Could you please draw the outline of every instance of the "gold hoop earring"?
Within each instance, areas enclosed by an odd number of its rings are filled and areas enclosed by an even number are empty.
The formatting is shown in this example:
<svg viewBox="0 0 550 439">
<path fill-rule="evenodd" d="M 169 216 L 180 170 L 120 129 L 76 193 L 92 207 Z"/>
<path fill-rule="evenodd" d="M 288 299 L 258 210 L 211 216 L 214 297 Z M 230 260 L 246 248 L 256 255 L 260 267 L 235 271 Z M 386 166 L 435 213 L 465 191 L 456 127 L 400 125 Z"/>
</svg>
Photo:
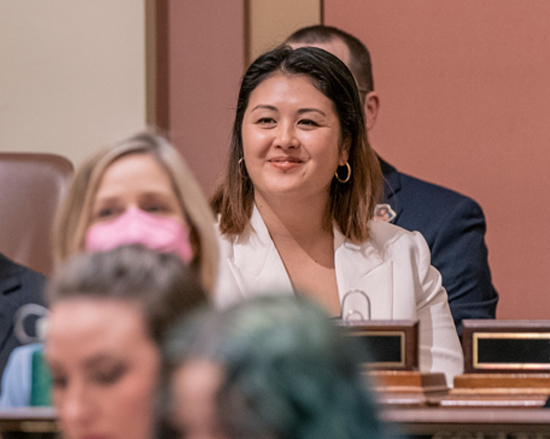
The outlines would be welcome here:
<svg viewBox="0 0 550 439">
<path fill-rule="evenodd" d="M 346 162 L 345 165 L 347 168 L 347 176 L 345 179 L 341 179 L 338 174 L 338 169 L 335 173 L 335 177 L 339 183 L 346 183 L 350 180 L 351 176 L 352 173 L 351 168 L 348 162 Z"/>
<path fill-rule="evenodd" d="M 239 159 L 238 164 L 238 170 L 239 176 L 243 179 L 247 178 L 244 176 L 241 170 L 241 166 L 244 161 L 244 157 L 243 157 Z M 246 164 L 245 166 L 245 171 L 246 169 Z"/>
</svg>

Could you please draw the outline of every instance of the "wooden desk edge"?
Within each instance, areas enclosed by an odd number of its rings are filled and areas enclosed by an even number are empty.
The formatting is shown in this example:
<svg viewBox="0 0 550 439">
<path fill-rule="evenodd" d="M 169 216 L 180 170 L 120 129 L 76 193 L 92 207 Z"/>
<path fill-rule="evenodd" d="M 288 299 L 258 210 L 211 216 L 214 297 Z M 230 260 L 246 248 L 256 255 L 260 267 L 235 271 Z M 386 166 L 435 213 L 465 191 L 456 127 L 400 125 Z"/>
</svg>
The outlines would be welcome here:
<svg viewBox="0 0 550 439">
<path fill-rule="evenodd" d="M 388 408 L 380 410 L 380 418 L 389 424 L 399 423 L 402 429 L 409 434 L 433 434 L 438 432 L 451 431 L 487 432 L 518 431 L 547 431 L 550 427 L 550 409 L 534 409 L 530 408 L 520 409 L 498 409 L 490 408 L 484 409 L 455 408 L 451 409 L 443 408 Z"/>
</svg>

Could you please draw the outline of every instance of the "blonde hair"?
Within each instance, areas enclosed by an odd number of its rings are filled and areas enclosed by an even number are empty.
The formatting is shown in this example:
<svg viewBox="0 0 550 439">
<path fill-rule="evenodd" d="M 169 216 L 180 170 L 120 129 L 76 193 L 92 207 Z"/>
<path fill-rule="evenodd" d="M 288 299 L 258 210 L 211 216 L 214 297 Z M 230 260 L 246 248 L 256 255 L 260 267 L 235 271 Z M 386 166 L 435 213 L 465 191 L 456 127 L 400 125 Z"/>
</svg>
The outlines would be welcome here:
<svg viewBox="0 0 550 439">
<path fill-rule="evenodd" d="M 214 228 L 215 219 L 199 186 L 181 155 L 162 137 L 148 131 L 142 131 L 106 147 L 90 157 L 77 169 L 66 197 L 58 210 L 54 226 L 53 241 L 54 258 L 57 266 L 65 262 L 72 256 L 84 250 L 85 235 L 90 222 L 92 206 L 100 182 L 107 168 L 114 162 L 124 156 L 132 154 L 147 154 L 154 158 L 165 171 L 172 183 L 174 190 L 191 229 L 190 238 L 194 253 L 194 258 L 190 265 L 198 270 L 203 288 L 213 293 L 218 267 L 218 249 L 217 238 Z"/>
</svg>

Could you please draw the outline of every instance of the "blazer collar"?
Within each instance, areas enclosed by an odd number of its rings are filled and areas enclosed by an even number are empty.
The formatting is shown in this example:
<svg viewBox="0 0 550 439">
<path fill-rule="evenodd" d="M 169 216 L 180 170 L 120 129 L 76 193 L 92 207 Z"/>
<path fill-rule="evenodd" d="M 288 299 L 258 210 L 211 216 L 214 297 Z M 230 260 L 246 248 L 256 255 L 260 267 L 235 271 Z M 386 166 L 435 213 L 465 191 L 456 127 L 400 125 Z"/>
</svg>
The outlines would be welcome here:
<svg viewBox="0 0 550 439">
<path fill-rule="evenodd" d="M 19 265 L 15 263 L 2 254 L 0 252 L 0 293 L 6 294 L 12 291 L 21 287 L 20 269 Z"/>
<path fill-rule="evenodd" d="M 342 301 L 347 292 L 354 290 L 360 290 L 367 294 L 370 301 L 371 318 L 387 318 L 393 308 L 393 269 L 391 260 L 385 261 L 382 255 L 383 249 L 379 248 L 373 239 L 359 245 L 349 242 L 335 224 L 334 233 L 335 267 L 340 300 Z M 279 293 L 294 294 L 294 289 L 283 263 L 266 226 L 258 210 L 254 207 L 248 230 L 236 239 L 233 246 L 233 258 L 229 260 L 229 266 L 242 292 L 245 297 L 258 294 Z M 354 298 L 350 296 L 344 305 L 359 309 L 365 318 L 370 314 L 361 296 Z M 374 232 L 378 225 L 373 221 L 371 228 Z"/>
<path fill-rule="evenodd" d="M 292 295 L 293 287 L 285 268 L 262 217 L 256 207 L 254 206 L 249 225 L 246 231 L 235 240 L 233 246 L 233 259 L 229 261 L 230 268 L 245 297 L 260 293 L 277 293 L 286 292 Z"/>
</svg>

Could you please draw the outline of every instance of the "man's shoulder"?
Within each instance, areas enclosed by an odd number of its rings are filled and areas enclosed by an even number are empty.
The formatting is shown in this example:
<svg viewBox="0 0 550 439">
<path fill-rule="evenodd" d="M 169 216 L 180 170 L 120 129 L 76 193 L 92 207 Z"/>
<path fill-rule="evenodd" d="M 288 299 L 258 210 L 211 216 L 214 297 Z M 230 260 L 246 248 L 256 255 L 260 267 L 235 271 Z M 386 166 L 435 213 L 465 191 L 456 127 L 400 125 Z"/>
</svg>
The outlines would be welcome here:
<svg viewBox="0 0 550 439">
<path fill-rule="evenodd" d="M 46 280 L 45 276 L 29 268 L 15 262 L 0 253 L 0 294 L 6 294 L 18 291 L 18 299 L 23 299 L 22 295 L 29 299 L 35 299 L 42 304 L 43 300 L 43 291 L 45 286 Z"/>
<path fill-rule="evenodd" d="M 426 198 L 438 203 L 442 202 L 452 204 L 459 204 L 463 203 L 467 204 L 472 203 L 477 205 L 478 203 L 471 198 L 454 190 L 432 183 L 426 181 L 410 175 L 397 171 L 401 180 L 402 190 L 404 193 L 413 192 L 419 197 L 425 196 Z"/>
<path fill-rule="evenodd" d="M 441 216 L 447 216 L 450 211 L 462 211 L 471 213 L 478 216 L 483 216 L 480 205 L 473 199 L 456 191 L 401 172 L 392 167 L 391 177 L 386 179 L 385 201 L 389 202 L 399 210 L 404 209 L 416 211 L 418 215 L 425 216 L 429 216 L 432 220 L 436 217 Z"/>
<path fill-rule="evenodd" d="M 431 248 L 436 237 L 442 231 L 453 234 L 462 227 L 469 227 L 474 223 L 484 229 L 485 217 L 479 204 L 471 198 L 453 190 L 444 187 L 400 172 L 392 166 L 381 160 L 382 168 L 384 172 L 385 184 L 384 202 L 390 204 L 397 214 L 395 224 L 409 230 L 418 230 L 423 234 Z"/>
</svg>

